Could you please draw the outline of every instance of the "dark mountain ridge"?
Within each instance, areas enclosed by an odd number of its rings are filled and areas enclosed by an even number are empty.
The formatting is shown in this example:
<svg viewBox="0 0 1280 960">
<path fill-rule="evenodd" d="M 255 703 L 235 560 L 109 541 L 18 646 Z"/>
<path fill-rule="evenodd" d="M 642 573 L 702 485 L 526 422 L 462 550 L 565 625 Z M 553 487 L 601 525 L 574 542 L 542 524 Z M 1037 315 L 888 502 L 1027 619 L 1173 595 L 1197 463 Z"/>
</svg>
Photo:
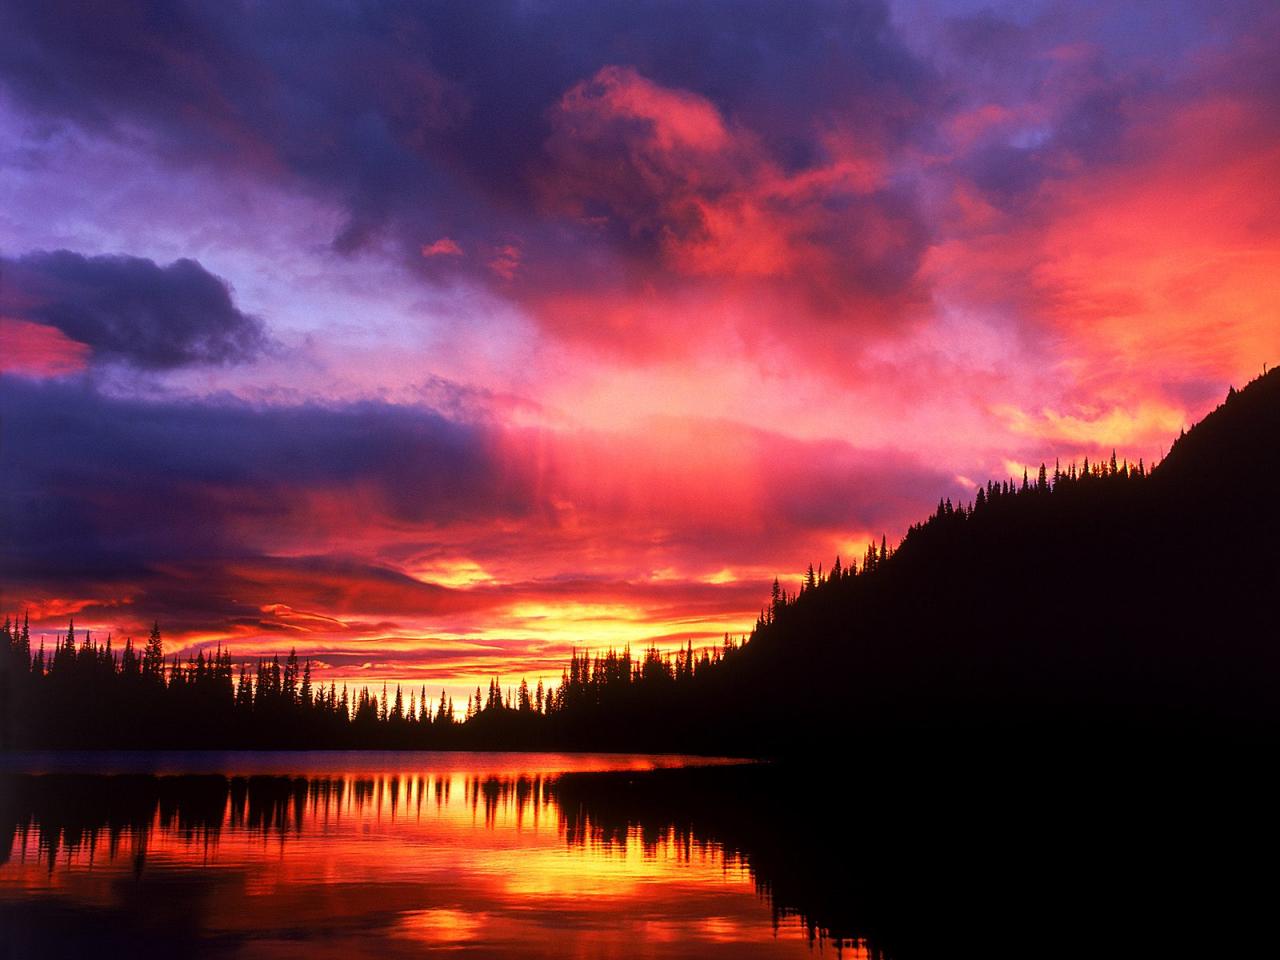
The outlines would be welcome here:
<svg viewBox="0 0 1280 960">
<path fill-rule="evenodd" d="M 1280 588 L 1280 371 L 1272 371 L 1237 392 L 1178 440 L 1155 470 L 1115 462 L 1053 470 L 1015 484 L 988 485 L 967 508 L 943 503 L 932 518 L 912 528 L 892 556 L 870 554 L 857 576 L 828 577 L 767 610 L 734 667 L 741 690 L 805 690 L 780 724 L 777 711 L 752 710 L 755 733 L 783 753 L 807 732 L 836 731 L 863 742 L 903 731 L 972 731 L 1017 736 L 1019 731 L 1156 730 L 1272 736 L 1276 731 L 1280 632 L 1276 617 Z"/>
</svg>

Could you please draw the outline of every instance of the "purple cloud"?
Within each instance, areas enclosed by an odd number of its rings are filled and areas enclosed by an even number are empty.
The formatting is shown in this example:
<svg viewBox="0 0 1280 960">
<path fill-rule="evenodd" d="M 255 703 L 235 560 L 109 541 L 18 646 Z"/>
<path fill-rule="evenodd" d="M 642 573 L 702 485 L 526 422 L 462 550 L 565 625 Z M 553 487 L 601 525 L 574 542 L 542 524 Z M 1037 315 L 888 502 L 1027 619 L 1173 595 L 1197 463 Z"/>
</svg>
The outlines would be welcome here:
<svg viewBox="0 0 1280 960">
<path fill-rule="evenodd" d="M 156 370 L 196 365 L 231 364 L 251 360 L 268 347 L 269 339 L 260 320 L 236 308 L 228 284 L 191 259 L 181 259 L 162 267 L 149 259 L 127 256 L 85 256 L 65 250 L 31 253 L 15 258 L 0 257 L 0 315 L 54 327 L 72 340 L 90 346 L 94 359 Z"/>
</svg>

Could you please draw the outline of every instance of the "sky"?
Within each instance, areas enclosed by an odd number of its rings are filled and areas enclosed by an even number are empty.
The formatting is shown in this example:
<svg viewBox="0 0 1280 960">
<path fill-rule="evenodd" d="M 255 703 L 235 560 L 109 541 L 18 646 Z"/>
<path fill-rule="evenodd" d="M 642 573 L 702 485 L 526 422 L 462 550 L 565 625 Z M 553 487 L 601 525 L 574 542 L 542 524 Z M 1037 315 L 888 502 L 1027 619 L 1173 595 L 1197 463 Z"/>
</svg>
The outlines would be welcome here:
<svg viewBox="0 0 1280 960">
<path fill-rule="evenodd" d="M 10 0 L 0 7 L 0 596 L 5 612 L 29 611 L 36 638 L 75 625 L 119 642 L 159 621 L 171 652 L 228 644 L 237 659 L 298 650 L 326 681 L 465 692 L 495 676 L 557 679 L 571 648 L 702 646 L 749 631 L 776 575 L 792 589 L 807 565 L 860 556 L 869 539 L 897 538 L 945 497 L 966 501 L 979 483 L 1090 455 L 1157 461 L 1178 432 L 1280 356 L 1280 8 L 1272 2 L 824 2 L 68 3 Z"/>
</svg>

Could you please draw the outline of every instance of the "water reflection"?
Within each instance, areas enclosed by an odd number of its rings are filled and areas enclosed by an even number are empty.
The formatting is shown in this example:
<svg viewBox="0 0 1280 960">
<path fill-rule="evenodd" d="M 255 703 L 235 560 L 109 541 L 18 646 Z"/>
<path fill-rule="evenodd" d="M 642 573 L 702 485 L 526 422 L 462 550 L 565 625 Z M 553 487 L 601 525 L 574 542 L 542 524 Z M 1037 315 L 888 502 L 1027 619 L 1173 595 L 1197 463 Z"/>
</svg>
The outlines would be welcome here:
<svg viewBox="0 0 1280 960">
<path fill-rule="evenodd" d="M 124 762 L 95 773 L 47 772 L 0 774 L 0 950 L 8 957 L 103 956 L 376 957 L 380 960 L 442 949 L 486 956 L 800 957 L 824 953 L 863 957 L 1079 957 L 1180 955 L 1193 946 L 1218 955 L 1249 955 L 1270 920 L 1274 890 L 1250 878 L 1264 875 L 1277 851 L 1273 788 L 1241 781 L 1241 762 L 1144 764 L 1128 754 L 1113 766 L 1018 763 L 981 767 L 968 758 L 833 773 L 816 766 L 683 766 L 676 758 L 392 755 L 343 767 L 341 758 L 243 757 L 226 773 L 181 772 L 175 759 L 158 775 Z"/>
<path fill-rule="evenodd" d="M 623 778 L 598 785 L 606 791 L 647 774 L 628 758 L 610 758 L 585 767 L 613 767 L 611 772 L 557 772 L 554 763 L 512 757 L 504 772 L 491 756 L 477 772 L 448 757 L 446 769 L 307 773 L 0 773 L 0 838 L 0 885 L 0 924 L 10 956 L 407 956 L 442 948 L 491 956 L 642 955 L 658 957 L 810 956 L 809 936 L 802 924 L 776 918 L 763 898 L 743 857 L 676 825 L 628 824 L 594 809 L 592 777 Z"/>
</svg>

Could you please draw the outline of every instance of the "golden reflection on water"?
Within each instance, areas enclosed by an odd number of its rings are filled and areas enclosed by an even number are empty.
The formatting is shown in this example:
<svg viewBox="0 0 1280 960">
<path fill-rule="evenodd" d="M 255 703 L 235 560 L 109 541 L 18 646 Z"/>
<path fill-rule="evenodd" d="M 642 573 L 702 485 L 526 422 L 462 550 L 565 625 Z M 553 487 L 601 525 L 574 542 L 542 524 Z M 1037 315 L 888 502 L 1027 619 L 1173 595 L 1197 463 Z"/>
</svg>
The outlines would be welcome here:
<svg viewBox="0 0 1280 960">
<path fill-rule="evenodd" d="M 456 769 L 372 773 L 365 771 L 310 775 L 23 777 L 7 779 L 19 797 L 7 862 L 0 864 L 0 904 L 56 906 L 73 925 L 85 911 L 115 913 L 129 925 L 230 948 L 239 956 L 399 956 L 446 949 L 493 956 L 810 956 L 814 947 L 799 922 L 775 918 L 744 862 L 685 831 L 602 823 L 581 807 L 564 810 L 557 801 L 555 764 L 516 764 L 518 772 L 502 771 L 491 757 L 481 772 Z M 24 814 L 23 791 L 40 796 Z"/>
</svg>

